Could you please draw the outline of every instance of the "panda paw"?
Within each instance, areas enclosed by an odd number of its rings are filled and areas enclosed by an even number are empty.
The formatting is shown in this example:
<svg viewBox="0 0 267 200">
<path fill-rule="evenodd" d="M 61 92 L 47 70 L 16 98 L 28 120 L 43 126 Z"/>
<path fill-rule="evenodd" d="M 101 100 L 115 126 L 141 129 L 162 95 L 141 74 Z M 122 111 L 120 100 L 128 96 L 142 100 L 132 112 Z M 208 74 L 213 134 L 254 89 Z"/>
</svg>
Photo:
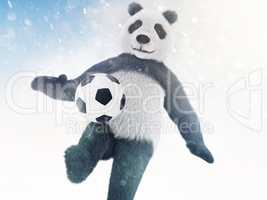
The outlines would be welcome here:
<svg viewBox="0 0 267 200">
<path fill-rule="evenodd" d="M 191 153 L 201 158 L 207 162 L 210 163 L 214 163 L 214 159 L 211 153 L 208 149 L 204 144 L 197 144 L 192 142 L 188 142 L 190 143 L 187 143 L 187 147 L 188 147 Z"/>
<path fill-rule="evenodd" d="M 88 166 L 89 159 L 87 151 L 82 147 L 78 146 L 72 146 L 66 150 L 65 153 L 65 162 L 67 170 L 67 175 L 70 181 L 74 183 L 80 183 L 86 179 L 90 172 L 89 165 Z"/>
<path fill-rule="evenodd" d="M 58 77 L 41 76 L 36 77 L 31 83 L 31 88 L 34 90 L 38 91 L 42 91 L 46 90 L 49 85 L 54 85 L 52 86 L 59 85 L 64 85 L 67 81 L 67 76 L 63 74 Z"/>
</svg>

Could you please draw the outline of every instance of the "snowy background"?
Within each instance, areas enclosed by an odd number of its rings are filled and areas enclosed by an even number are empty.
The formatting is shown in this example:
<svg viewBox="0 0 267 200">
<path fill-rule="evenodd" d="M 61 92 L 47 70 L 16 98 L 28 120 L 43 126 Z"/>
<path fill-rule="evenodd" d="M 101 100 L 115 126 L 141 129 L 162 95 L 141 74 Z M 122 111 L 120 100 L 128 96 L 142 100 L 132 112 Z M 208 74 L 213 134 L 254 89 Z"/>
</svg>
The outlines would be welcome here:
<svg viewBox="0 0 267 200">
<path fill-rule="evenodd" d="M 267 199 L 266 189 L 267 171 L 267 142 L 266 125 L 267 119 L 266 110 L 267 50 L 266 1 L 262 0 L 208 0 L 204 1 L 190 0 L 180 0 L 158 1 L 142 0 L 143 7 L 161 10 L 171 8 L 177 10 L 180 21 L 173 27 L 174 39 L 174 47 L 167 62 L 168 66 L 173 70 L 184 84 L 190 99 L 201 119 L 205 140 L 215 157 L 215 164 L 209 165 L 189 153 L 173 124 L 166 118 L 166 130 L 163 135 L 157 151 L 149 166 L 136 196 L 136 200 L 151 199 L 189 200 L 198 199 L 212 200 L 239 199 L 248 200 L 252 199 L 263 200 Z M 127 17 L 127 5 L 132 1 L 112 0 L 48 0 L 44 1 L 34 0 L 0 0 L 0 108 L 2 113 L 0 131 L 1 136 L 0 145 L 0 198 L 13 200 L 18 199 L 65 199 L 69 200 L 106 199 L 111 162 L 100 162 L 91 176 L 82 185 L 73 185 L 66 178 L 63 152 L 69 146 L 77 142 L 84 125 L 77 122 L 73 104 L 56 102 L 30 90 L 30 81 L 34 76 L 42 74 L 58 75 L 64 72 L 71 78 L 80 74 L 93 64 L 106 58 L 117 55 L 120 51 L 118 47 L 118 34 Z"/>
</svg>

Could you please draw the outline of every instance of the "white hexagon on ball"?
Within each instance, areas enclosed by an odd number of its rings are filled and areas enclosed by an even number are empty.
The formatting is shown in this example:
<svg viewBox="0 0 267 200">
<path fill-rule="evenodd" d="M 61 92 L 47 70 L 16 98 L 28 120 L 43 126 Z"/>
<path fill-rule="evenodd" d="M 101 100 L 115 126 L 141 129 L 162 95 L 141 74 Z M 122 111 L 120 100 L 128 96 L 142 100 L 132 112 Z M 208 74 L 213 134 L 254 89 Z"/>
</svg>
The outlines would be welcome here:
<svg viewBox="0 0 267 200">
<path fill-rule="evenodd" d="M 83 114 L 90 121 L 98 123 L 106 123 L 120 114 L 125 105 L 126 101 L 125 96 L 122 88 L 119 81 L 114 77 L 110 75 L 106 74 L 88 74 L 87 76 L 83 77 L 83 79 L 77 88 L 75 96 L 75 101 L 79 112 Z"/>
</svg>

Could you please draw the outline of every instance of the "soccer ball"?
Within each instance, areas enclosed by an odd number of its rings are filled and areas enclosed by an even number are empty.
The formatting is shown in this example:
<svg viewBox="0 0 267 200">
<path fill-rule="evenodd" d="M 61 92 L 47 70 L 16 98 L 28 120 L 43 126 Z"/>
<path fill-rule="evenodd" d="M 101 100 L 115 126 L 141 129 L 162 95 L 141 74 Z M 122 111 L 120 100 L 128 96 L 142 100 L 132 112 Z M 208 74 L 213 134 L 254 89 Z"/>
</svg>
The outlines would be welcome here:
<svg viewBox="0 0 267 200">
<path fill-rule="evenodd" d="M 98 123 L 107 123 L 113 118 L 120 114 L 125 105 L 126 99 L 119 81 L 114 77 L 110 75 L 106 74 L 87 74 L 83 79 L 77 88 L 75 96 L 75 101 L 78 108 L 79 112 L 84 114 L 90 121 Z"/>
</svg>

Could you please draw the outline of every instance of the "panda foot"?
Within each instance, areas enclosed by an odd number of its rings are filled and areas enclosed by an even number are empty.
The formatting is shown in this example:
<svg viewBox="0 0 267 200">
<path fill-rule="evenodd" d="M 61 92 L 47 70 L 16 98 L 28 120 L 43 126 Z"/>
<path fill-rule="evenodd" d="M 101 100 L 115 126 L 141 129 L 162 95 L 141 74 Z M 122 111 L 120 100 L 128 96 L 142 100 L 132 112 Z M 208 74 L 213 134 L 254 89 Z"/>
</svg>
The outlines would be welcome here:
<svg viewBox="0 0 267 200">
<path fill-rule="evenodd" d="M 204 144 L 198 144 L 190 142 L 191 143 L 187 143 L 187 147 L 188 147 L 191 153 L 201 158 L 207 162 L 210 163 L 214 163 L 214 159 L 211 153 L 208 149 Z"/>
<path fill-rule="evenodd" d="M 83 147 L 77 146 L 72 146 L 66 150 L 65 153 L 65 162 L 67 170 L 67 175 L 70 181 L 74 183 L 80 183 L 86 179 L 92 170 L 89 164 L 90 163 L 90 159 L 87 151 Z"/>
</svg>

